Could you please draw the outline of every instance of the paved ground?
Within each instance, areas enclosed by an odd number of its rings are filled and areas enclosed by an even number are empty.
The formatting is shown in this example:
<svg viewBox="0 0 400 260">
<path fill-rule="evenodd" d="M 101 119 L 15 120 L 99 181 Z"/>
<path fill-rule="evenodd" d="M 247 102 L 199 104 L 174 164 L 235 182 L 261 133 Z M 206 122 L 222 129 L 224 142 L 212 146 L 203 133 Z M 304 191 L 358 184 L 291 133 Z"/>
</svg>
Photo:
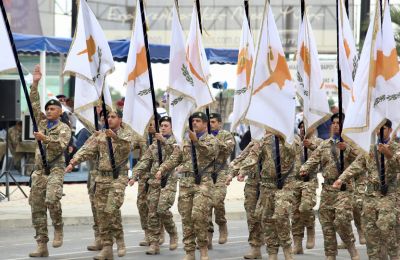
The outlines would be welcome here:
<svg viewBox="0 0 400 260">
<path fill-rule="evenodd" d="M 75 226 L 65 226 L 65 238 L 63 247 L 57 249 L 51 248 L 51 243 L 49 243 L 50 257 L 45 259 L 92 259 L 95 253 L 86 251 L 86 245 L 92 242 L 92 231 L 90 225 L 79 225 Z M 13 229 L 3 229 L 1 233 L 0 242 L 0 260 L 31 259 L 26 255 L 35 248 L 35 243 L 33 239 L 33 228 L 15 228 Z M 214 237 L 214 249 L 210 251 L 210 259 L 222 259 L 226 260 L 231 259 L 243 259 L 242 255 L 246 253 L 248 249 L 247 238 L 247 229 L 245 221 L 229 221 L 229 240 L 227 244 L 223 245 L 216 244 L 218 239 Z M 184 253 L 182 249 L 181 236 L 181 223 L 178 224 L 180 235 L 180 241 L 179 248 L 174 251 L 169 251 L 167 242 L 161 248 L 161 255 L 155 256 L 148 256 L 144 254 L 146 247 L 137 246 L 143 235 L 138 224 L 131 224 L 125 225 L 125 238 L 127 246 L 127 256 L 123 259 L 182 259 Z M 309 250 L 305 250 L 305 255 L 296 255 L 294 259 L 305 260 L 324 259 L 322 232 L 319 224 L 317 225 L 316 236 L 317 240 L 315 249 Z M 350 259 L 347 250 L 340 250 L 337 259 Z M 357 245 L 361 255 L 361 259 L 367 259 L 365 246 Z M 264 249 L 263 249 L 263 259 L 268 259 Z M 281 251 L 278 259 L 284 259 Z M 116 256 L 116 250 L 114 250 L 116 259 L 120 259 Z M 49 231 L 52 233 L 52 227 Z M 167 234 L 166 238 L 168 242 Z"/>
</svg>

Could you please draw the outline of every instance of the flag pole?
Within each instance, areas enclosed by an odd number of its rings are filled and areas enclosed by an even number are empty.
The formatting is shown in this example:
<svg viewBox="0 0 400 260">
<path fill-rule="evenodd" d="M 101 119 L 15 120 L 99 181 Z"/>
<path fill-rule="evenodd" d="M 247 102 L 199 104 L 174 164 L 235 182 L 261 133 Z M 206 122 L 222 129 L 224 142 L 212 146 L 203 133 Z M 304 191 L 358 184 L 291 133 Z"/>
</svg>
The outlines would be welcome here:
<svg viewBox="0 0 400 260">
<path fill-rule="evenodd" d="M 201 17 L 200 4 L 200 0 L 196 0 L 196 6 L 198 18 L 200 30 L 200 31 L 202 35 L 202 24 Z M 210 109 L 208 105 L 206 108 L 206 114 L 208 118 L 207 126 L 208 130 L 208 134 L 211 134 L 210 116 Z"/>
<path fill-rule="evenodd" d="M 247 18 L 248 24 L 250 30 L 251 32 L 251 27 L 249 13 L 249 0 L 244 0 L 244 4 L 245 12 Z"/>
<path fill-rule="evenodd" d="M 141 12 L 142 27 L 143 31 L 144 41 L 146 52 L 147 65 L 149 74 L 149 78 L 150 86 L 152 101 L 154 120 L 154 122 L 156 133 L 159 133 L 159 126 L 157 118 L 157 114 L 156 103 L 154 87 L 152 72 L 150 55 L 149 50 L 147 31 L 146 24 L 146 18 L 145 16 L 143 0 L 139 0 L 139 1 Z M 158 139 L 157 141 L 157 145 L 158 157 L 159 165 L 161 165 L 162 161 L 162 156 L 161 143 Z"/>
<path fill-rule="evenodd" d="M 1 0 L 0 3 L 1 10 L 8 35 L 10 43 L 13 53 L 18 72 L 23 88 L 24 94 L 27 102 L 28 108 L 31 118 L 34 132 L 38 132 L 39 131 L 37 125 L 36 118 L 35 118 L 31 102 L 29 96 L 28 90 L 26 84 L 21 65 L 19 59 L 17 51 L 8 20 L 4 5 L 3 0 Z M 46 158 L 46 154 L 41 141 L 37 140 L 43 166 L 46 171 L 48 170 L 48 164 Z"/>
</svg>

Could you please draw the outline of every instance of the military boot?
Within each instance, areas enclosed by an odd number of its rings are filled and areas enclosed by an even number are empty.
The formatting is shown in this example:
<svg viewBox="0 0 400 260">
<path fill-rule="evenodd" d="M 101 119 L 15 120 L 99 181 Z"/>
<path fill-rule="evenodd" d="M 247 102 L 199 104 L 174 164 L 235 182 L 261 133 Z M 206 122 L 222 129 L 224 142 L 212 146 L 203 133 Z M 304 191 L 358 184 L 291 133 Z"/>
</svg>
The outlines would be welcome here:
<svg viewBox="0 0 400 260">
<path fill-rule="evenodd" d="M 94 258 L 92 259 L 99 260 L 113 260 L 113 252 L 112 245 L 104 245 L 102 249 L 98 255 L 94 256 Z"/>
<path fill-rule="evenodd" d="M 63 243 L 63 227 L 62 225 L 60 226 L 55 226 L 54 229 L 54 237 L 52 245 L 55 248 L 61 247 Z"/>
<path fill-rule="evenodd" d="M 250 252 L 245 255 L 244 254 L 244 259 L 262 259 L 261 251 L 259 245 L 258 247 L 252 246 L 251 247 Z"/>
<path fill-rule="evenodd" d="M 273 254 L 269 254 L 268 256 L 268 260 L 278 260 L 277 253 Z"/>
<path fill-rule="evenodd" d="M 185 260 L 195 260 L 195 252 L 193 251 L 186 251 L 186 254 L 184 258 L 182 259 Z"/>
<path fill-rule="evenodd" d="M 210 251 L 213 247 L 212 243 L 213 233 L 212 232 L 208 232 L 208 248 Z"/>
<path fill-rule="evenodd" d="M 126 248 L 123 235 L 121 236 L 116 238 L 117 250 L 118 257 L 122 257 L 126 255 Z"/>
<path fill-rule="evenodd" d="M 284 254 L 285 260 L 293 260 L 292 249 L 292 247 L 290 246 L 283 248 L 283 252 Z"/>
<path fill-rule="evenodd" d="M 203 260 L 209 260 L 208 251 L 208 247 L 201 247 L 200 250 L 200 259 Z"/>
<path fill-rule="evenodd" d="M 361 245 L 365 245 L 366 243 L 365 234 L 364 236 L 364 231 L 361 229 L 357 229 L 359 237 L 359 242 Z"/>
<path fill-rule="evenodd" d="M 177 248 L 178 242 L 178 234 L 176 229 L 175 227 L 174 233 L 169 234 L 170 238 L 169 250 L 175 250 Z"/>
<path fill-rule="evenodd" d="M 102 248 L 102 243 L 100 238 L 99 237 L 95 237 L 95 240 L 93 244 L 92 245 L 88 245 L 87 248 L 88 251 L 100 251 Z"/>
<path fill-rule="evenodd" d="M 303 248 L 302 245 L 302 238 L 297 236 L 295 237 L 293 237 L 294 244 L 293 249 L 293 254 L 304 254 Z"/>
<path fill-rule="evenodd" d="M 155 242 L 156 243 L 152 242 L 150 245 L 149 249 L 146 252 L 147 255 L 155 255 L 160 254 L 160 249 L 159 244 Z"/>
<path fill-rule="evenodd" d="M 221 244 L 225 244 L 227 242 L 228 232 L 226 223 L 220 226 L 219 227 L 219 239 L 218 243 Z"/>
<path fill-rule="evenodd" d="M 336 256 L 326 256 L 326 260 L 336 260 Z"/>
<path fill-rule="evenodd" d="M 162 245 L 165 241 L 165 229 L 163 225 L 162 225 L 160 229 L 159 244 L 160 245 Z"/>
<path fill-rule="evenodd" d="M 142 246 L 149 246 L 150 242 L 149 244 L 148 231 L 146 230 L 144 230 L 145 236 L 143 240 L 139 242 L 139 245 Z"/>
<path fill-rule="evenodd" d="M 49 255 L 48 249 L 47 247 L 47 243 L 43 242 L 37 242 L 37 246 L 36 250 L 30 253 L 29 252 L 29 257 L 48 257 Z"/>
<path fill-rule="evenodd" d="M 348 251 L 351 257 L 351 260 L 360 260 L 360 257 L 358 252 L 353 242 L 350 246 L 349 244 Z"/>
<path fill-rule="evenodd" d="M 313 249 L 315 245 L 315 227 L 313 226 L 311 227 L 307 227 L 307 237 L 306 248 L 309 249 Z"/>
</svg>

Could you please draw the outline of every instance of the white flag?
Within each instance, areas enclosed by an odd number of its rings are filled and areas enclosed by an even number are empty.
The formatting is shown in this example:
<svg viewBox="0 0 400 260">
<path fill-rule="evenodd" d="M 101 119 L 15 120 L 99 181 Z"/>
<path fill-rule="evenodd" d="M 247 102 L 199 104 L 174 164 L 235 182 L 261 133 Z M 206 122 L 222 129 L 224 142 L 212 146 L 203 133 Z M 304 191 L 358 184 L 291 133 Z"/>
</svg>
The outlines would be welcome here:
<svg viewBox="0 0 400 260">
<path fill-rule="evenodd" d="M 4 18 L 1 11 L 0 16 L 1 16 L 0 27 L 0 39 L 1 37 L 0 44 L 0 52 L 1 56 L 0 63 L 0 71 L 3 71 L 11 69 L 16 67 L 16 64 L 13 52 L 8 34 L 6 27 Z"/>
<path fill-rule="evenodd" d="M 193 9 L 189 33 L 186 46 L 186 57 L 189 68 L 190 74 L 192 79 L 194 92 L 193 92 L 196 103 L 197 109 L 208 105 L 214 101 L 212 94 L 208 85 L 208 80 L 210 76 L 209 69 L 209 65 L 201 39 L 201 35 L 196 6 L 194 6 Z"/>
<path fill-rule="evenodd" d="M 343 95 L 342 94 L 343 104 L 343 112 L 347 109 L 349 102 L 354 102 L 353 87 L 353 82 L 357 68 L 358 62 L 358 58 L 357 51 L 349 20 L 346 11 L 343 0 L 340 0 L 338 7 L 339 31 L 338 33 L 339 37 L 339 65 L 341 72 L 341 76 Z"/>
<path fill-rule="evenodd" d="M 283 136 L 290 144 L 294 138 L 295 104 L 295 87 L 291 77 L 277 29 L 270 5 L 266 3 L 264 11 L 264 15 L 257 48 L 257 54 L 252 70 L 251 82 L 253 90 L 250 104 L 245 118 L 251 123 L 266 128 L 274 133 Z"/>
<path fill-rule="evenodd" d="M 250 103 L 251 96 L 250 79 L 252 66 L 254 58 L 254 44 L 246 14 L 244 12 L 242 27 L 242 33 L 240 43 L 237 66 L 236 79 L 236 87 L 234 97 L 234 103 L 233 107 L 232 120 L 231 131 L 233 132 L 237 127 L 245 115 L 248 107 Z"/>
<path fill-rule="evenodd" d="M 139 2 L 137 0 L 136 15 L 133 33 L 131 38 L 129 51 L 127 61 L 127 67 L 125 77 L 125 83 L 127 86 L 124 107 L 123 121 L 131 126 L 134 131 L 143 136 L 150 120 L 153 115 L 153 106 L 151 92 L 146 50 L 144 41 L 143 22 L 141 16 L 141 10 Z"/>
<path fill-rule="evenodd" d="M 323 87 L 323 78 L 314 36 L 307 14 L 305 10 L 302 21 L 300 22 L 297 51 L 297 91 L 300 101 L 303 105 L 303 118 L 306 131 L 306 136 L 312 134 L 319 125 L 327 120 L 331 115 L 329 107 L 327 94 L 325 89 Z"/>
<path fill-rule="evenodd" d="M 172 33 L 170 49 L 169 80 L 169 85 L 167 90 L 169 94 L 169 110 L 172 120 L 172 129 L 176 140 L 179 145 L 182 145 L 183 138 L 185 133 L 185 126 L 187 126 L 189 117 L 195 107 L 195 101 L 194 84 L 192 75 L 188 68 L 189 68 L 186 58 L 184 34 L 180 23 L 176 7 L 173 8 L 172 27 Z"/>
<path fill-rule="evenodd" d="M 104 33 L 94 14 L 85 0 L 80 0 L 77 21 L 77 25 L 74 38 L 67 57 L 64 73 L 71 73 L 86 80 L 96 87 L 99 96 L 100 96 L 104 83 L 106 75 L 110 74 L 114 69 L 114 63 L 112 54 Z"/>
</svg>

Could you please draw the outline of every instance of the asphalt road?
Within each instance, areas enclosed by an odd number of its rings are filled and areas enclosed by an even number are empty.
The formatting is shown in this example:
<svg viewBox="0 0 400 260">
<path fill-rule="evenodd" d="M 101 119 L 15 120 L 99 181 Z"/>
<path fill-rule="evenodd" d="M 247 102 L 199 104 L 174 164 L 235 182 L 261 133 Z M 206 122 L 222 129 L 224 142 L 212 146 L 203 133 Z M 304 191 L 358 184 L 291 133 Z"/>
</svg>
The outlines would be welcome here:
<svg viewBox="0 0 400 260">
<path fill-rule="evenodd" d="M 97 253 L 86 251 L 86 246 L 93 241 L 93 233 L 90 225 L 81 225 L 79 226 L 65 226 L 64 244 L 61 248 L 55 249 L 51 247 L 51 240 L 49 244 L 50 257 L 42 259 L 91 259 Z M 28 254 L 34 249 L 36 244 L 33 238 L 34 234 L 33 228 L 15 228 L 13 229 L 4 229 L 0 230 L 0 259 L 8 260 L 19 259 L 29 259 Z M 246 221 L 230 221 L 228 226 L 229 230 L 229 236 L 228 243 L 224 245 L 217 244 L 218 236 L 214 236 L 214 249 L 209 252 L 210 259 L 219 259 L 223 260 L 243 259 L 243 255 L 248 251 L 249 247 L 247 243 L 247 228 Z M 181 223 L 178 223 L 180 234 L 180 243 L 178 249 L 174 251 L 169 251 L 167 243 L 161 246 L 161 254 L 156 256 L 148 256 L 145 254 L 146 248 L 138 246 L 139 241 L 143 238 L 143 233 L 138 224 L 132 225 L 125 225 L 125 240 L 127 247 L 127 254 L 123 259 L 182 259 L 184 254 L 181 241 Z M 324 259 L 323 242 L 321 227 L 318 222 L 316 230 L 316 248 L 309 250 L 305 250 L 305 255 L 296 255 L 295 259 L 303 260 Z M 347 250 L 340 250 L 337 259 L 351 259 Z M 361 259 L 367 259 L 366 250 L 365 246 L 357 244 L 360 253 Z M 267 259 L 267 255 L 265 249 L 263 249 L 263 259 Z M 284 259 L 281 249 L 278 258 Z M 116 250 L 114 250 L 114 255 L 115 259 L 119 259 L 116 255 Z M 49 227 L 50 235 L 54 230 Z M 166 233 L 166 242 L 170 240 Z M 195 254 L 199 259 L 199 251 Z M 51 234 L 50 239 L 53 239 Z"/>
</svg>

